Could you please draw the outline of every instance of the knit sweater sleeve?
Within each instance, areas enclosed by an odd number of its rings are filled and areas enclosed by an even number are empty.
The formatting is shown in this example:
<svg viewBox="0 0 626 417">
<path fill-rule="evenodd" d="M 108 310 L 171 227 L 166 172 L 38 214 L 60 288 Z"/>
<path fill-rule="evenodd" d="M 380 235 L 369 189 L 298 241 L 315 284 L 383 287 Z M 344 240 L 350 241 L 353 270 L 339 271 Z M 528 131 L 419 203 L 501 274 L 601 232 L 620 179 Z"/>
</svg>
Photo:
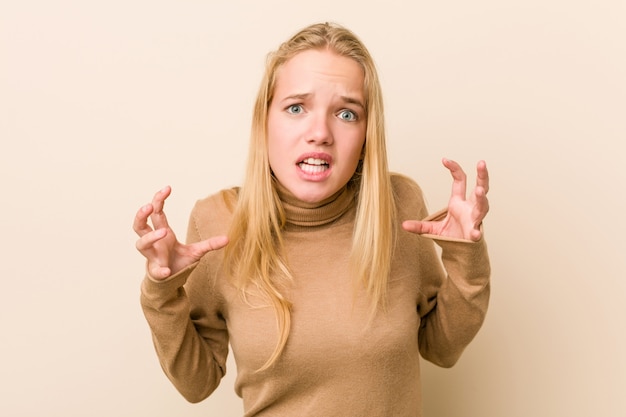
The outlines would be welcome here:
<svg viewBox="0 0 626 417">
<path fill-rule="evenodd" d="M 487 310 L 490 292 L 490 266 L 485 239 L 475 242 L 458 239 L 452 239 L 431 235 L 415 236 L 418 243 L 413 247 L 413 253 L 406 255 L 412 257 L 415 268 L 419 270 L 419 283 L 417 311 L 420 317 L 420 325 L 418 337 L 420 354 L 423 358 L 440 366 L 449 367 L 456 363 L 464 350 L 478 332 L 484 320 Z M 428 217 L 426 207 L 420 187 L 411 180 L 405 178 L 401 187 L 405 208 L 400 210 L 403 219 L 413 219 L 436 220 L 446 215 L 445 209 Z M 439 245 L 441 252 L 436 251 L 435 244 Z"/>
<path fill-rule="evenodd" d="M 142 282 L 141 291 L 141 306 L 152 333 L 152 338 L 159 361 L 164 372 L 179 392 L 190 402 L 198 402 L 209 396 L 217 387 L 226 370 L 226 359 L 228 352 L 228 334 L 225 321 L 220 312 L 220 297 L 209 277 L 210 268 L 207 263 L 212 258 L 210 253 L 200 261 L 179 272 L 166 280 L 158 281 L 147 275 Z M 202 236 L 198 222 L 198 214 L 200 210 L 197 205 L 192 212 L 189 224 L 187 242 L 196 242 L 209 236 Z"/>
<path fill-rule="evenodd" d="M 440 366 L 449 367 L 456 363 L 467 345 L 472 341 L 482 325 L 487 311 L 490 292 L 490 266 L 485 241 L 471 242 L 448 240 L 432 237 L 441 248 L 441 259 L 445 270 L 443 280 L 424 281 L 422 289 L 430 300 L 427 311 L 421 318 L 419 333 L 420 354 L 426 359 Z"/>
</svg>

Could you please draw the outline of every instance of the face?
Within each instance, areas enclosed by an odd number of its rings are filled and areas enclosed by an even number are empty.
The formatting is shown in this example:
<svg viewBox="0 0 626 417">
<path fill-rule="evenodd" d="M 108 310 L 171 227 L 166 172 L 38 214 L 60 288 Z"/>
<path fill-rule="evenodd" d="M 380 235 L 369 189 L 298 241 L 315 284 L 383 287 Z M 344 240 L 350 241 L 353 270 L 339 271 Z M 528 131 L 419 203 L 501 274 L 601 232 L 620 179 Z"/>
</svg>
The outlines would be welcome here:
<svg viewBox="0 0 626 417">
<path fill-rule="evenodd" d="M 356 170 L 365 142 L 366 121 L 364 89 L 364 74 L 360 65 L 352 59 L 340 56 L 328 50 L 309 50 L 298 53 L 278 69 L 274 95 L 268 110 L 268 150 L 270 166 L 278 181 L 300 200 L 313 203 L 331 196 L 345 186 Z"/>
</svg>

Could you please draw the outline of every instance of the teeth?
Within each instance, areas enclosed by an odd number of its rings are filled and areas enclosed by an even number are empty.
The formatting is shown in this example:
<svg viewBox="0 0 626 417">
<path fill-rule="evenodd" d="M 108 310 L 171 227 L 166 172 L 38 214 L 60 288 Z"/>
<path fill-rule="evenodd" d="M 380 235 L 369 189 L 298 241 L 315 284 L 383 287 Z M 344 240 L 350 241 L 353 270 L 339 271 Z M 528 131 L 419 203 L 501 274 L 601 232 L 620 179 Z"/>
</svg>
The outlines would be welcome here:
<svg viewBox="0 0 626 417">
<path fill-rule="evenodd" d="M 303 161 L 304 164 L 313 165 L 318 165 L 316 166 L 323 165 L 327 165 L 326 161 L 322 160 L 323 159 L 312 158 L 308 158 L 304 160 Z"/>
<path fill-rule="evenodd" d="M 300 170 L 301 168 L 304 172 L 311 173 L 319 173 L 324 171 L 328 169 L 328 165 L 325 164 L 321 165 L 314 165 L 306 163 L 305 164 L 304 162 L 299 164 Z"/>
</svg>

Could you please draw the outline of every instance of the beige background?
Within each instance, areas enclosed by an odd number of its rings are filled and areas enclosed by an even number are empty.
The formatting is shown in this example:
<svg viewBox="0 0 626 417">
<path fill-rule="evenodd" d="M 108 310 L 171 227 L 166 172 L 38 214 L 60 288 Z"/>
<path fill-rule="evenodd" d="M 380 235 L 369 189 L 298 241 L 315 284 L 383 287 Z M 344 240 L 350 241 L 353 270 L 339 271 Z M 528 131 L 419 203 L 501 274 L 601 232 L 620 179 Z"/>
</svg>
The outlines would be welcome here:
<svg viewBox="0 0 626 417">
<path fill-rule="evenodd" d="M 424 365 L 425 412 L 427 417 L 626 416 L 626 302 L 624 139 L 626 135 L 626 4 L 623 0 L 559 0 L 341 1 L 68 1 L 2 0 L 0 7 L 0 216 L 2 291 L 0 306 L 0 416 L 241 416 L 241 404 L 233 393 L 234 365 L 216 393 L 201 404 L 189 405 L 176 393 L 159 368 L 137 299 L 144 263 L 135 249 L 131 223 L 136 209 L 167 183 L 174 187 L 168 210 L 173 226 L 182 236 L 193 201 L 221 188 L 241 183 L 253 97 L 260 79 L 265 53 L 305 24 L 328 20 L 345 24 L 360 34 L 377 60 L 385 93 L 392 168 L 415 178 L 425 189 L 432 210 L 445 206 L 451 180 L 438 161 L 444 156 L 458 160 L 471 172 L 477 159 L 487 159 L 492 175 L 491 205 L 486 230 L 493 261 L 493 298 L 486 324 L 456 367 L 446 370 Z"/>
</svg>

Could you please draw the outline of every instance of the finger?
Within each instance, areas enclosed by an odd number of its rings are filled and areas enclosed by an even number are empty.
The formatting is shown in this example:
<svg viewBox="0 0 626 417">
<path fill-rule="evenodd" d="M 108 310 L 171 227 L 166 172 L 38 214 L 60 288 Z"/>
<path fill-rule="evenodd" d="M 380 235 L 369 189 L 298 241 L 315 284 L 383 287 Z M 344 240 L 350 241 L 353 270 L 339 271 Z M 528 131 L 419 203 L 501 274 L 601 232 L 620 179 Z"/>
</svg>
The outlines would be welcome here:
<svg viewBox="0 0 626 417">
<path fill-rule="evenodd" d="M 420 234 L 429 234 L 434 232 L 434 226 L 432 222 L 427 222 L 412 220 L 407 220 L 402 223 L 403 230 L 413 233 Z"/>
<path fill-rule="evenodd" d="M 165 228 L 169 227 L 165 214 L 163 210 L 165 201 L 171 193 L 171 186 L 166 186 L 155 194 L 152 201 L 153 212 L 150 216 L 152 223 L 155 228 Z"/>
<path fill-rule="evenodd" d="M 171 274 L 171 269 L 167 267 L 168 263 L 165 253 L 160 253 L 154 249 L 155 243 L 164 238 L 168 234 L 168 229 L 158 229 L 145 235 L 136 242 L 136 246 L 139 252 L 146 257 L 148 274 L 156 279 L 163 279 L 167 277 Z"/>
<path fill-rule="evenodd" d="M 470 233 L 470 240 L 476 242 L 480 240 L 482 236 L 482 233 L 480 229 L 473 229 Z"/>
<path fill-rule="evenodd" d="M 457 162 L 444 158 L 442 161 L 443 165 L 449 170 L 453 178 L 452 192 L 452 196 L 465 200 L 466 196 L 466 175 L 459 164 Z"/>
<path fill-rule="evenodd" d="M 489 175 L 486 163 L 487 162 L 480 160 L 477 165 L 477 181 L 476 186 L 484 189 L 485 194 L 489 192 Z"/>
<path fill-rule="evenodd" d="M 475 190 L 475 204 L 473 210 L 473 216 L 477 229 L 480 225 L 480 224 L 487 214 L 489 210 L 489 202 L 485 191 L 483 187 L 478 186 Z"/>
<path fill-rule="evenodd" d="M 201 257 L 208 252 L 220 249 L 224 247 L 228 244 L 228 240 L 227 236 L 216 236 L 203 241 L 198 242 L 191 245 L 190 246 L 194 253 L 195 257 L 199 259 Z"/>
<path fill-rule="evenodd" d="M 145 235 L 153 230 L 148 224 L 147 220 L 149 216 L 152 212 L 153 208 L 151 204 L 147 204 L 140 208 L 136 214 L 133 223 L 133 229 L 136 233 L 140 237 Z"/>
<path fill-rule="evenodd" d="M 158 229 L 144 234 L 141 238 L 136 241 L 136 247 L 144 256 L 149 257 L 147 251 L 153 247 L 156 242 L 164 238 L 167 234 L 167 229 Z"/>
<path fill-rule="evenodd" d="M 488 212 L 489 210 L 489 202 L 486 194 L 489 192 L 489 173 L 485 161 L 482 160 L 477 163 L 477 178 L 476 187 L 474 193 L 475 206 L 473 211 L 478 227 Z"/>
<path fill-rule="evenodd" d="M 149 263 L 147 269 L 149 275 L 153 278 L 158 280 L 162 280 L 169 277 L 171 274 L 171 270 L 167 267 L 163 267 L 157 264 L 153 264 Z"/>
<path fill-rule="evenodd" d="M 216 236 L 211 238 L 204 241 L 207 251 L 211 251 L 220 249 L 224 247 L 228 244 L 229 241 L 227 236 Z"/>
</svg>

